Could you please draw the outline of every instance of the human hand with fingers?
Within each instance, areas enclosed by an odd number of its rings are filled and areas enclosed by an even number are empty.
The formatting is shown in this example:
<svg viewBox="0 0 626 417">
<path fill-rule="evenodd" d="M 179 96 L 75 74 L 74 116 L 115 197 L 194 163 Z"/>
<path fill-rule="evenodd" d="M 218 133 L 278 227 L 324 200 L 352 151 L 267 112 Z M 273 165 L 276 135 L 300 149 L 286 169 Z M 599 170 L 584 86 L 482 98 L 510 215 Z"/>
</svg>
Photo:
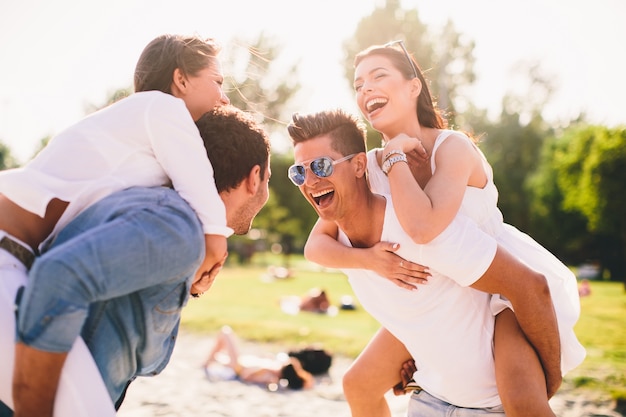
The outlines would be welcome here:
<svg viewBox="0 0 626 417">
<path fill-rule="evenodd" d="M 428 153 L 419 138 L 412 137 L 404 133 L 402 133 L 389 140 L 386 144 L 383 151 L 383 158 L 384 158 L 391 153 L 389 152 L 398 151 L 415 156 L 418 162 L 421 161 L 427 161 L 429 157 Z"/>
<path fill-rule="evenodd" d="M 197 271 L 190 289 L 190 294 L 195 298 L 199 297 L 205 292 L 209 290 L 216 278 L 218 274 L 221 270 L 227 258 L 228 254 L 227 251 L 221 260 L 213 265 L 210 270 L 203 269 L 201 266 Z"/>
<path fill-rule="evenodd" d="M 397 396 L 404 395 L 414 390 L 418 387 L 413 379 L 413 375 L 417 370 L 414 359 L 409 360 L 404 362 L 400 370 L 400 376 L 401 380 L 393 387 L 393 393 Z"/>
<path fill-rule="evenodd" d="M 400 246 L 399 244 L 388 242 L 379 242 L 370 248 L 368 259 L 370 263 L 367 267 L 382 276 L 388 279 L 396 285 L 407 290 L 416 290 L 418 285 L 427 283 L 428 279 L 431 275 L 427 267 L 404 259 L 395 253 Z"/>
</svg>

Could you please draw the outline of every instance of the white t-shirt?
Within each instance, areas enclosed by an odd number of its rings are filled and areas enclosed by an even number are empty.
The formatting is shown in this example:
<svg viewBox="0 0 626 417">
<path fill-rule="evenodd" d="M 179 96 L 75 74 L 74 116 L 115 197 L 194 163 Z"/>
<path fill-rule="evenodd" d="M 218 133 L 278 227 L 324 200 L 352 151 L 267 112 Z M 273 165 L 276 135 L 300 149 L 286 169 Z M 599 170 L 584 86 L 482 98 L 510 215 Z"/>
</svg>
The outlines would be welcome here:
<svg viewBox="0 0 626 417">
<path fill-rule="evenodd" d="M 231 235 L 233 231 L 226 226 L 226 212 L 213 178 L 213 170 L 197 128 L 183 100 L 158 91 L 136 93 L 90 115 L 60 133 L 32 160 L 23 167 L 0 172 L 0 192 L 23 208 L 42 217 L 50 200 L 56 197 L 70 203 L 53 231 L 53 236 L 85 208 L 114 192 L 134 186 L 146 186 L 171 185 L 193 208 L 201 221 L 205 234 Z"/>
<path fill-rule="evenodd" d="M 399 340 L 403 342 L 416 362 L 417 371 L 414 375 L 416 382 L 430 394 L 457 406 L 479 408 L 496 406 L 501 403 L 497 390 L 493 354 L 494 317 L 490 308 L 491 295 L 468 287 L 486 271 L 497 247 L 493 239 L 479 230 L 473 222 L 460 215 L 434 240 L 424 245 L 416 244 L 403 230 L 395 214 L 390 196 L 386 196 L 387 202 L 383 230 L 380 240 L 400 243 L 397 255 L 414 262 L 429 266 L 432 276 L 426 285 L 420 285 L 416 291 L 408 291 L 383 278 L 372 271 L 357 269 L 344 269 L 354 291 L 363 307 Z M 458 251 L 459 242 L 471 236 L 476 243 L 471 250 Z M 340 231 L 338 240 L 351 247 L 347 236 Z"/>
</svg>

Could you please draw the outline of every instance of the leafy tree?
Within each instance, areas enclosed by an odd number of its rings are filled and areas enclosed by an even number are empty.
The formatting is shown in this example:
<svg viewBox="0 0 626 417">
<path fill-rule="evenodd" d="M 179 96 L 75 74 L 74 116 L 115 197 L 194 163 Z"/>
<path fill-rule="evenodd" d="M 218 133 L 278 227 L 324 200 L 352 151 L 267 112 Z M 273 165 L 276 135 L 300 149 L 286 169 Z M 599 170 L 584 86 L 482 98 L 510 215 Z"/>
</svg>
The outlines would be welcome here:
<svg viewBox="0 0 626 417">
<path fill-rule="evenodd" d="M 626 278 L 626 202 L 623 197 L 626 187 L 626 127 L 612 128 L 597 126 L 581 126 L 574 129 L 567 130 L 559 140 L 558 146 L 554 154 L 553 164 L 557 175 L 557 183 L 563 196 L 563 210 L 580 213 L 586 219 L 588 231 L 604 238 L 600 244 L 598 255 L 614 279 Z"/>
<path fill-rule="evenodd" d="M 626 205 L 620 195 L 624 190 L 626 159 L 626 134 L 623 128 L 611 129 L 604 127 L 575 124 L 557 136 L 547 141 L 543 150 L 539 168 L 532 177 L 529 183 L 533 192 L 533 219 L 537 233 L 560 248 L 560 257 L 573 263 L 588 261 L 598 261 L 610 274 L 612 279 L 620 279 L 626 276 L 624 249 L 626 240 L 624 234 L 624 215 Z"/>
<path fill-rule="evenodd" d="M 598 259 L 599 254 L 594 252 L 596 236 L 587 232 L 587 222 L 583 215 L 578 212 L 568 211 L 563 208 L 563 194 L 558 184 L 558 174 L 553 162 L 559 145 L 556 138 L 550 137 L 545 140 L 540 157 L 538 168 L 530 175 L 526 184 L 531 196 L 529 215 L 531 235 L 545 246 L 561 260 L 570 264 L 576 264 L 593 259 Z"/>
</svg>

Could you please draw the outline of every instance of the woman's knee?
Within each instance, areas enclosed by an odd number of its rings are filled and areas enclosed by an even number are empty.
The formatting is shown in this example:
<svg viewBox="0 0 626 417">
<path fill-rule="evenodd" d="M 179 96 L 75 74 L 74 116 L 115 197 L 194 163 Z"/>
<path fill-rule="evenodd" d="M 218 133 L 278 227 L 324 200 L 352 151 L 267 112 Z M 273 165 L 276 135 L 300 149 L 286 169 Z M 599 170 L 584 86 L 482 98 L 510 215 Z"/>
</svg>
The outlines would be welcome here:
<svg viewBox="0 0 626 417">
<path fill-rule="evenodd" d="M 367 383 L 369 379 L 365 373 L 364 367 L 355 361 L 346 372 L 343 377 L 342 382 L 345 395 L 352 397 L 354 396 L 371 395 L 366 392 L 372 385 Z"/>
<path fill-rule="evenodd" d="M 361 363 L 357 361 L 348 369 L 344 375 L 342 380 L 344 395 L 348 398 L 360 398 L 372 400 L 383 397 L 388 390 L 392 387 L 386 385 L 380 382 L 385 379 L 377 376 L 372 370 L 377 368 L 369 366 L 367 363 Z"/>
<path fill-rule="evenodd" d="M 344 391 L 349 392 L 355 391 L 359 389 L 362 383 L 362 379 L 359 376 L 359 370 L 353 367 L 350 367 L 343 376 L 342 381 Z"/>
</svg>

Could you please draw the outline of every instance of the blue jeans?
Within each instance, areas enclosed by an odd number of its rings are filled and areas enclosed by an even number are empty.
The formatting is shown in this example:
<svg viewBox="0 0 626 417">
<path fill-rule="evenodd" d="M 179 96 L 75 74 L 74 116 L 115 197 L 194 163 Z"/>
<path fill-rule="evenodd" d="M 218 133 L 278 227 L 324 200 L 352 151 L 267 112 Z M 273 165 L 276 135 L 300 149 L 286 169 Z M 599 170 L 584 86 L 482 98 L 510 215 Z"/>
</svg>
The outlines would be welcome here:
<svg viewBox="0 0 626 417">
<path fill-rule="evenodd" d="M 62 230 L 49 247 L 34 264 L 18 311 L 18 339 L 27 345 L 44 351 L 67 352 L 78 335 L 82 336 L 95 360 L 113 401 L 118 402 L 128 384 L 137 376 L 158 374 L 167 364 L 175 343 L 182 307 L 187 303 L 192 279 L 204 256 L 205 251 L 202 227 L 195 213 L 175 191 L 164 187 L 150 188 L 133 188 L 112 194 L 86 209 Z"/>
<path fill-rule="evenodd" d="M 469 408 L 457 407 L 439 399 L 422 390 L 414 392 L 411 396 L 409 404 L 407 416 L 410 417 L 477 417 L 488 416 L 493 417 L 497 416 L 506 417 L 502 405 L 493 407 L 483 408 Z"/>
</svg>

